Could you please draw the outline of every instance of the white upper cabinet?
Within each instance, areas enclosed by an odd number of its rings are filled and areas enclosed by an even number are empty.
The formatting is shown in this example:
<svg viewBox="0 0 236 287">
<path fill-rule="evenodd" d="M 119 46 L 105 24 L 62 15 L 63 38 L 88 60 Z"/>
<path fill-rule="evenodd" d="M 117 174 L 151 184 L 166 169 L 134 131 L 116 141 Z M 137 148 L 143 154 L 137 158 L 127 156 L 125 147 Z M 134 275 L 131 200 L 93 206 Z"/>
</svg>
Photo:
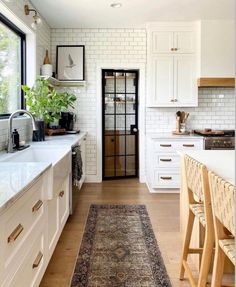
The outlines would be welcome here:
<svg viewBox="0 0 236 287">
<path fill-rule="evenodd" d="M 181 31 L 177 32 L 165 31 L 156 31 L 152 32 L 152 53 L 158 53 L 156 54 L 165 53 L 194 53 L 195 51 L 195 45 L 194 32 L 192 31 Z"/>
<path fill-rule="evenodd" d="M 166 105 L 166 103 L 169 103 L 169 106 L 173 106 L 173 102 L 174 76 L 173 72 L 174 70 L 174 64 L 173 57 L 165 56 L 155 56 L 157 57 L 153 57 L 151 65 L 150 80 L 150 85 L 152 88 L 152 90 L 150 90 L 151 94 L 154 95 L 152 102 L 157 102 L 161 105 Z"/>
<path fill-rule="evenodd" d="M 152 52 L 155 53 L 170 53 L 172 50 L 174 46 L 173 32 L 165 31 L 155 31 L 153 32 L 152 33 Z"/>
<path fill-rule="evenodd" d="M 188 22 L 190 23 L 159 23 L 148 27 L 148 49 L 147 53 L 148 71 L 147 77 L 148 81 L 147 96 L 147 106 L 152 107 L 193 107 L 198 105 L 198 90 L 197 86 L 198 70 L 198 60 L 199 58 L 197 41 L 198 37 L 197 33 L 199 28 L 197 24 Z"/>
<path fill-rule="evenodd" d="M 174 58 L 174 73 L 175 77 L 174 82 L 174 100 L 177 106 L 188 106 L 197 105 L 197 84 L 196 77 L 197 79 L 196 72 L 195 57 L 190 55 L 180 55 L 175 57 Z"/>
<path fill-rule="evenodd" d="M 174 48 L 177 53 L 195 53 L 195 33 L 192 31 L 180 31 L 178 32 L 174 32 Z"/>
</svg>

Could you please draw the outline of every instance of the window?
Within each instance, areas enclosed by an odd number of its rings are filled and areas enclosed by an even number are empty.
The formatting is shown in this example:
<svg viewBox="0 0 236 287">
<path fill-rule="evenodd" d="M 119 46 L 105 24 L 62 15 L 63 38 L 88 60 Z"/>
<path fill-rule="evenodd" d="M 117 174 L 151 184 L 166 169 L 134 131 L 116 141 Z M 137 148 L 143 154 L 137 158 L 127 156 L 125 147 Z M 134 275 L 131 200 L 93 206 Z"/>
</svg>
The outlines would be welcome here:
<svg viewBox="0 0 236 287">
<path fill-rule="evenodd" d="M 24 98 L 23 93 L 21 89 L 21 85 L 25 83 L 25 34 L 21 32 L 18 28 L 1 14 L 0 15 L 0 116 L 6 116 L 16 110 L 20 108 L 24 108 Z"/>
</svg>

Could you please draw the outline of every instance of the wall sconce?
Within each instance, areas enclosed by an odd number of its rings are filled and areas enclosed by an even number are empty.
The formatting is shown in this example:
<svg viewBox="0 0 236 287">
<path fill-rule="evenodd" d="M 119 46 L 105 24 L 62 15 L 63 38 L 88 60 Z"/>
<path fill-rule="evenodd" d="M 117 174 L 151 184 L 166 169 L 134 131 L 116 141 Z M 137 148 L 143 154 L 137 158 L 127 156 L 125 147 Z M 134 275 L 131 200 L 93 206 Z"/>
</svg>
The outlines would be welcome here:
<svg viewBox="0 0 236 287">
<path fill-rule="evenodd" d="M 35 30 L 39 29 L 42 25 L 42 21 L 39 15 L 38 16 L 38 12 L 34 9 L 30 9 L 29 6 L 30 5 L 25 5 L 24 7 L 25 15 L 29 15 L 31 11 L 32 12 L 34 12 L 35 13 L 33 17 L 33 21 L 31 25 L 31 27 Z"/>
</svg>

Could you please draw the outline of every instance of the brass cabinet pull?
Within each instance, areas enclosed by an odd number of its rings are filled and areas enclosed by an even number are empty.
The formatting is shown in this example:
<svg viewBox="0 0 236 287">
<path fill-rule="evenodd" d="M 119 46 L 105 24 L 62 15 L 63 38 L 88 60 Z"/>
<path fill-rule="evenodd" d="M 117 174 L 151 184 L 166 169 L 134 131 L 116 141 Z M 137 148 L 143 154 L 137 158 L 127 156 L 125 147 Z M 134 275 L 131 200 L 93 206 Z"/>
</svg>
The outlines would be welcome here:
<svg viewBox="0 0 236 287">
<path fill-rule="evenodd" d="M 173 177 L 169 176 L 164 177 L 166 176 L 161 176 L 161 179 L 166 180 L 172 180 L 172 178 Z"/>
<path fill-rule="evenodd" d="M 33 269 L 38 267 L 43 257 L 43 255 L 41 251 L 40 251 L 37 256 L 34 262 L 33 263 L 32 267 Z"/>
<path fill-rule="evenodd" d="M 183 147 L 194 147 L 196 145 L 192 144 L 183 144 Z"/>
<path fill-rule="evenodd" d="M 167 162 L 171 162 L 173 160 L 171 159 L 160 159 L 160 161 Z"/>
<path fill-rule="evenodd" d="M 173 49 L 176 51 L 178 51 L 178 48 Z"/>
<path fill-rule="evenodd" d="M 172 102 L 174 102 L 174 99 L 169 100 Z"/>
<path fill-rule="evenodd" d="M 160 144 L 161 147 L 171 147 L 173 145 L 169 144 Z"/>
<path fill-rule="evenodd" d="M 20 224 L 19 224 L 10 235 L 8 238 L 8 243 L 14 242 L 16 240 L 23 230 L 24 229 L 22 225 Z"/>
<path fill-rule="evenodd" d="M 174 98 L 174 102 L 177 102 L 179 100 L 175 99 Z"/>
<path fill-rule="evenodd" d="M 171 51 L 175 51 L 175 48 L 171 48 Z"/>
<path fill-rule="evenodd" d="M 42 200 L 38 200 L 34 206 L 32 207 L 32 211 L 33 213 L 39 210 L 43 204 L 43 201 Z"/>
<path fill-rule="evenodd" d="M 64 190 L 62 190 L 61 192 L 60 190 L 59 196 L 62 197 L 64 196 Z"/>
</svg>

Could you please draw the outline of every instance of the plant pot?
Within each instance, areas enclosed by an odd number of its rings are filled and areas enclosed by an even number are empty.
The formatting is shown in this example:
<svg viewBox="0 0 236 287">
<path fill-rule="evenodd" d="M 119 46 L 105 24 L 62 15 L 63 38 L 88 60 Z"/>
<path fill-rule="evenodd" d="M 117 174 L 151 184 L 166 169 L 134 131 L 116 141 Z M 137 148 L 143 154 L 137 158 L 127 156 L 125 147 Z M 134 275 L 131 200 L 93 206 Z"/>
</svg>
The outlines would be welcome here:
<svg viewBox="0 0 236 287">
<path fill-rule="evenodd" d="M 33 131 L 33 141 L 45 141 L 45 124 L 43 120 L 36 120 L 36 126 L 37 130 L 35 131 Z"/>
<path fill-rule="evenodd" d="M 59 128 L 59 121 L 60 120 L 56 119 L 51 123 L 49 123 L 49 128 L 51 129 L 55 129 Z"/>
</svg>

